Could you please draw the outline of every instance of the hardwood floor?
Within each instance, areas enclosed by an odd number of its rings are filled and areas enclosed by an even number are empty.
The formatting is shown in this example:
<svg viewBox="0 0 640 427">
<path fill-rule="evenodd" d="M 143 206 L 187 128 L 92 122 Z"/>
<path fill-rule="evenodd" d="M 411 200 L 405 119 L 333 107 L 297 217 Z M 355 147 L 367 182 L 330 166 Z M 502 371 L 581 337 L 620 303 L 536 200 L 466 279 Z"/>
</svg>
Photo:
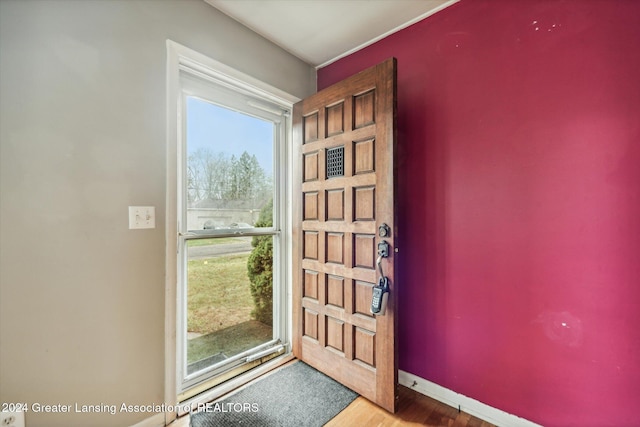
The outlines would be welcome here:
<svg viewBox="0 0 640 427">
<path fill-rule="evenodd" d="M 405 387 L 400 386 L 399 394 L 398 413 L 391 414 L 370 402 L 363 397 L 359 397 L 328 423 L 324 427 L 376 426 L 381 427 L 419 426 L 442 427 L 495 427 L 491 424 L 455 409 Z M 170 427 L 189 427 L 189 416 L 187 415 L 173 422 Z"/>
<path fill-rule="evenodd" d="M 474 417 L 421 394 L 404 386 L 400 386 L 399 394 L 400 400 L 398 404 L 398 410 L 396 414 L 392 414 L 380 408 L 362 397 L 358 397 L 355 401 L 328 423 L 324 427 L 361 426 L 377 426 L 382 427 L 401 426 L 464 427 L 494 427 L 492 424 Z"/>
</svg>

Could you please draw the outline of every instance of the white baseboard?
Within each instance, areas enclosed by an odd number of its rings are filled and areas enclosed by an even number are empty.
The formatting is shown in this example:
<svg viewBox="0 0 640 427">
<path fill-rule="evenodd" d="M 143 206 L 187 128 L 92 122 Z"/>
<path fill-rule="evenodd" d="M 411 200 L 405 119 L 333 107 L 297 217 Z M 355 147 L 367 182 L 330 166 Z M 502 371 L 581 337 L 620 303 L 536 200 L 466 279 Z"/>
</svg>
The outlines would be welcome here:
<svg viewBox="0 0 640 427">
<path fill-rule="evenodd" d="M 399 370 L 398 373 L 398 380 L 400 384 L 452 407 L 456 408 L 473 416 L 498 426 L 513 427 L 543 427 L 535 423 L 492 407 L 474 399 L 468 397 L 412 374 Z"/>
<path fill-rule="evenodd" d="M 129 427 L 165 427 L 165 413 L 158 413 L 144 420 Z"/>
</svg>

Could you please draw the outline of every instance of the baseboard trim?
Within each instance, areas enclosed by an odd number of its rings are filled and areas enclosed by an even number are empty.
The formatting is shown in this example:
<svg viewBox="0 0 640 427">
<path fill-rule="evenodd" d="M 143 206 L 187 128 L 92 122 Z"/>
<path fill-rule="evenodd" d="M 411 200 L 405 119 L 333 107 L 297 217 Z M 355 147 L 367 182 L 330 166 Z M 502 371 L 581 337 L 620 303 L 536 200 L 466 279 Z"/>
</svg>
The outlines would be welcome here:
<svg viewBox="0 0 640 427">
<path fill-rule="evenodd" d="M 145 419 L 134 425 L 129 427 L 165 427 L 165 413 L 158 413 L 154 415 Z"/>
<path fill-rule="evenodd" d="M 498 426 L 521 427 L 543 427 L 538 424 L 495 408 L 474 399 L 455 392 L 425 379 L 401 370 L 398 370 L 398 380 L 400 384 L 452 407 L 457 408 L 473 416 Z"/>
</svg>

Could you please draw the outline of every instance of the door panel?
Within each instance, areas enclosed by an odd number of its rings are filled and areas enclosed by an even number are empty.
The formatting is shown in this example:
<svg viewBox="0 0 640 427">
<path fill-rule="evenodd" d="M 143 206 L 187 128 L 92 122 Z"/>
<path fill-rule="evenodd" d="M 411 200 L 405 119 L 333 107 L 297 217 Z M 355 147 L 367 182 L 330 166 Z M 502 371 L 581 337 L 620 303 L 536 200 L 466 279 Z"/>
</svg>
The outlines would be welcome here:
<svg viewBox="0 0 640 427">
<path fill-rule="evenodd" d="M 293 238 L 294 274 L 293 292 L 294 310 L 294 355 L 391 412 L 395 412 L 397 399 L 397 359 L 395 314 L 396 288 L 394 273 L 395 255 L 394 176 L 396 60 L 390 59 L 317 93 L 294 106 L 294 234 Z M 370 311 L 373 289 L 379 278 L 377 245 L 382 239 L 378 235 L 378 229 L 384 222 L 390 227 L 391 234 L 383 239 L 390 245 L 389 257 L 382 259 L 381 265 L 390 287 L 385 315 L 374 316 Z"/>
</svg>

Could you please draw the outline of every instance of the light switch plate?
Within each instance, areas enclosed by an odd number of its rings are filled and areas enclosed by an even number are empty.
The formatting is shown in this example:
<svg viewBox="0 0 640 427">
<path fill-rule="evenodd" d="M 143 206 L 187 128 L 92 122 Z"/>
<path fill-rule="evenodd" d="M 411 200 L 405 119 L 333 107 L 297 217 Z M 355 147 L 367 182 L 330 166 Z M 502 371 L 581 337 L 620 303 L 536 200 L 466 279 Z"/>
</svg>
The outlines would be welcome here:
<svg viewBox="0 0 640 427">
<path fill-rule="evenodd" d="M 129 229 L 144 229 L 155 228 L 155 206 L 129 206 Z"/>
</svg>

